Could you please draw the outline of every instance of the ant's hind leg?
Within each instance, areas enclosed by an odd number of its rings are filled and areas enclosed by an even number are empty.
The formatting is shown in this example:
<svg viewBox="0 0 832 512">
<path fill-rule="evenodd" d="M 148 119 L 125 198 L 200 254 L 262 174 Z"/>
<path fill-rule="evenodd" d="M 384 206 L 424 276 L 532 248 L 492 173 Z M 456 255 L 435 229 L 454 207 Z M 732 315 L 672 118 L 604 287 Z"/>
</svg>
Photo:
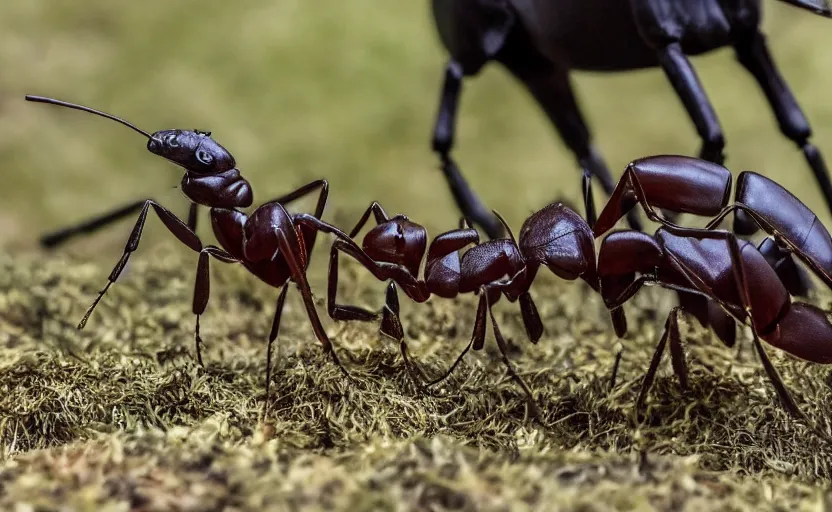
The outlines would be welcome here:
<svg viewBox="0 0 832 512">
<path fill-rule="evenodd" d="M 379 316 L 374 312 L 362 307 L 351 305 L 342 305 L 337 303 L 337 295 L 339 272 L 339 257 L 338 253 L 342 250 L 338 240 L 336 240 L 331 247 L 328 278 L 327 308 L 330 318 L 337 321 L 375 321 Z"/>
</svg>

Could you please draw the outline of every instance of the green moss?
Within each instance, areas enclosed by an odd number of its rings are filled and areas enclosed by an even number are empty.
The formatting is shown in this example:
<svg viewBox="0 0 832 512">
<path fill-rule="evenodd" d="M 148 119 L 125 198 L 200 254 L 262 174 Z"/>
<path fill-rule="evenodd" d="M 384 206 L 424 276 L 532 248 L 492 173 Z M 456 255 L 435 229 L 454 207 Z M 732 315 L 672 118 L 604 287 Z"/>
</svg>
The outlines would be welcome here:
<svg viewBox="0 0 832 512">
<path fill-rule="evenodd" d="M 0 504 L 66 505 L 78 510 L 122 510 L 126 508 L 201 510 L 228 507 L 245 511 L 280 505 L 294 509 L 470 509 L 589 510 L 704 509 L 749 510 L 776 505 L 781 510 L 813 509 L 826 499 L 820 486 L 832 473 L 828 446 L 783 411 L 745 336 L 741 336 L 741 353 L 721 347 L 696 325 L 685 328 L 692 387 L 682 392 L 665 361 L 641 423 L 631 414 L 638 387 L 664 322 L 668 292 L 645 290 L 628 309 L 631 328 L 615 389 L 609 390 L 610 369 L 619 348 L 601 304 L 585 287 L 543 276 L 534 290 L 547 331 L 538 345 L 528 345 L 512 305 L 498 304 L 497 311 L 518 370 L 530 385 L 543 412 L 544 427 L 528 419 L 524 396 L 508 377 L 489 340 L 483 353 L 469 354 L 451 380 L 426 394 L 411 385 L 395 346 L 376 334 L 374 325 L 328 325 L 330 334 L 358 383 L 348 382 L 317 346 L 297 296 L 290 295 L 281 334 L 269 416 L 263 421 L 265 346 L 276 291 L 260 286 L 235 267 L 214 268 L 211 304 L 203 320 L 206 369 L 193 360 L 191 300 L 193 260 L 162 247 L 152 263 L 137 261 L 102 303 L 83 332 L 74 326 L 106 276 L 106 268 L 62 258 L 2 259 L 0 277 L 0 438 L 6 459 L 0 471 Z M 467 296 L 456 301 L 432 301 L 424 305 L 404 304 L 404 321 L 412 352 L 429 373 L 438 373 L 463 348 L 473 322 L 474 302 Z M 796 361 L 770 348 L 769 354 L 810 419 L 828 430 L 830 398 L 826 369 Z M 378 305 L 382 290 L 348 266 L 342 285 L 345 299 Z"/>
</svg>

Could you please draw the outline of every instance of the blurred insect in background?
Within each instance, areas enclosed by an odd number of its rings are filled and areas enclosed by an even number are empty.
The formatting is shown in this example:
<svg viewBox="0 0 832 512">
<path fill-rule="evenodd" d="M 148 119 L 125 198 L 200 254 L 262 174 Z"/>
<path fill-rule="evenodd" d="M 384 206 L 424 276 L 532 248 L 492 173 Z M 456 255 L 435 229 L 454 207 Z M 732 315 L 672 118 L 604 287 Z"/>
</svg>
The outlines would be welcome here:
<svg viewBox="0 0 832 512">
<path fill-rule="evenodd" d="M 783 134 L 800 147 L 832 212 L 832 182 L 820 151 L 809 141 L 812 129 L 770 54 L 761 26 L 761 0 L 503 0 L 432 0 L 432 9 L 440 40 L 451 56 L 446 67 L 432 145 L 440 157 L 442 170 L 461 213 L 494 239 L 502 235 L 503 228 L 470 187 L 452 157 L 457 108 L 464 78 L 474 76 L 490 61 L 499 62 L 525 86 L 543 110 L 577 160 L 583 174 L 583 197 L 587 219 L 593 225 L 594 213 L 591 178 L 597 178 L 608 196 L 615 184 L 583 118 L 570 81 L 570 70 L 615 72 L 661 67 L 686 109 L 702 141 L 699 157 L 718 164 L 723 163 L 724 136 L 719 120 L 688 57 L 732 46 L 740 63 L 755 78 L 768 100 Z M 832 17 L 826 0 L 780 0 L 826 17 Z M 741 212 L 735 216 L 735 232 L 750 235 L 757 227 Z M 639 218 L 631 211 L 628 224 L 635 230 L 641 230 Z"/>
</svg>

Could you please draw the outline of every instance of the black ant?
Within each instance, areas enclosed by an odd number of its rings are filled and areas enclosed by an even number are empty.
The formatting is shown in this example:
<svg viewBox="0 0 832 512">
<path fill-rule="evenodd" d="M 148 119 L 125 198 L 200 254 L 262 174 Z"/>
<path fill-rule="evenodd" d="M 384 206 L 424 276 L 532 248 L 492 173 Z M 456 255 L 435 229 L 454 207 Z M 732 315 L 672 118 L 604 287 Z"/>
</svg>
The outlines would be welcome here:
<svg viewBox="0 0 832 512">
<path fill-rule="evenodd" d="M 347 234 L 321 220 L 328 197 L 328 182 L 322 179 L 313 181 L 285 195 L 262 204 L 249 217 L 238 209 L 253 205 L 253 192 L 251 186 L 242 176 L 231 153 L 211 138 L 210 132 L 194 130 L 163 130 L 150 134 L 122 119 L 95 109 L 49 98 L 27 95 L 26 100 L 52 104 L 89 112 L 118 122 L 147 137 L 147 150 L 185 168 L 180 188 L 192 204 L 187 224 L 167 209 L 151 199 L 138 202 L 75 227 L 64 229 L 46 237 L 47 245 L 54 245 L 77 233 L 93 231 L 136 210 L 140 212 L 123 254 L 111 273 L 107 285 L 103 288 L 78 325 L 78 329 L 83 329 L 93 311 L 112 283 L 116 281 L 139 243 L 149 210 L 153 209 L 168 229 L 181 242 L 199 254 L 193 301 L 193 312 L 196 316 L 195 347 L 198 363 L 203 366 L 198 320 L 208 304 L 210 290 L 209 255 L 224 263 L 239 263 L 265 283 L 280 290 L 267 348 L 266 395 L 268 403 L 272 345 L 277 337 L 284 303 L 290 280 L 298 286 L 310 321 L 316 336 L 333 361 L 346 376 L 351 376 L 341 363 L 327 335 L 316 310 L 311 290 L 305 274 L 318 231 L 323 230 L 350 242 Z M 209 207 L 213 232 L 222 248 L 212 245 L 204 246 L 194 231 L 197 205 Z M 303 213 L 289 214 L 284 205 L 318 191 L 318 199 L 314 215 Z"/>
</svg>

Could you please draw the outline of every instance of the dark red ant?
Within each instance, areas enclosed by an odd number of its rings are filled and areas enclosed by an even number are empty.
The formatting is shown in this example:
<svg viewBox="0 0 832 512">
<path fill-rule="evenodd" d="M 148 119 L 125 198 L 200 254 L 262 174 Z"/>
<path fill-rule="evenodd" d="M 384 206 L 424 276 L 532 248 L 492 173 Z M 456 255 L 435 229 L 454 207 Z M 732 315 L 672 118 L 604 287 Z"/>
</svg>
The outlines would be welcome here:
<svg viewBox="0 0 832 512">
<path fill-rule="evenodd" d="M 93 113 L 124 124 L 148 138 L 148 150 L 184 168 L 181 190 L 192 203 L 209 207 L 213 231 L 223 249 L 212 245 L 204 246 L 192 228 L 171 212 L 150 198 L 142 202 L 140 213 L 121 258 L 111 273 L 107 284 L 89 308 L 77 328 L 83 329 L 92 312 L 112 283 L 116 281 L 132 254 L 138 247 L 148 212 L 152 208 L 171 233 L 181 242 L 199 254 L 192 311 L 196 315 L 195 338 L 197 360 L 202 365 L 199 319 L 207 305 L 210 291 L 209 256 L 225 263 L 239 263 L 262 281 L 273 287 L 281 289 L 268 342 L 266 393 L 268 399 L 271 364 L 271 347 L 278 334 L 280 320 L 289 282 L 294 282 L 298 287 L 315 334 L 325 350 L 345 375 L 350 376 L 341 363 L 327 335 L 316 310 L 311 290 L 305 275 L 318 230 L 338 235 L 349 242 L 346 234 L 321 220 L 328 197 L 328 181 L 316 180 L 285 195 L 261 205 L 249 216 L 237 209 L 250 206 L 253 202 L 252 189 L 236 167 L 234 158 L 228 151 L 212 139 L 209 132 L 181 130 L 165 130 L 150 134 L 115 116 L 90 108 L 39 96 L 26 96 L 27 100 L 58 105 Z M 317 190 L 319 195 L 314 215 L 288 213 L 286 205 Z M 101 226 L 112 220 L 112 214 L 78 228 L 71 228 L 52 236 L 57 241 L 79 231 L 86 232 Z"/>
<path fill-rule="evenodd" d="M 541 265 L 548 267 L 555 275 L 568 280 L 583 279 L 597 290 L 595 247 L 590 227 L 580 215 L 560 203 L 551 204 L 530 216 L 522 225 L 518 241 L 502 217 L 494 211 L 510 236 L 479 243 L 478 233 L 463 219 L 460 228 L 437 235 L 427 248 L 427 230 L 401 214 L 390 218 L 378 203 L 373 202 L 350 233 L 350 237 L 355 237 L 372 214 L 378 224 L 365 235 L 361 249 L 338 238 L 331 248 L 328 299 L 328 311 L 333 320 L 354 320 L 371 321 L 379 318 L 376 313 L 356 306 L 336 304 L 339 252 L 343 252 L 359 262 L 381 281 L 390 280 L 385 304 L 382 309 L 381 332 L 398 341 L 405 363 L 410 366 L 400 320 L 396 283 L 416 303 L 426 302 L 432 295 L 448 298 L 472 292 L 480 296 L 472 338 L 469 343 L 446 373 L 427 384 L 433 385 L 449 376 L 469 349 L 480 350 L 484 347 L 486 328 L 486 312 L 490 317 L 496 342 L 509 373 L 527 395 L 532 413 L 539 419 L 540 415 L 528 386 L 512 367 L 507 355 L 507 346 L 492 311 L 492 306 L 504 295 L 511 303 L 519 300 L 524 326 L 531 341 L 536 344 L 543 332 L 543 326 L 529 290 Z M 428 247 L 423 279 L 419 279 L 419 270 Z M 475 245 L 460 256 L 459 251 L 471 244 Z"/>
<path fill-rule="evenodd" d="M 721 315 L 713 307 L 703 315 L 727 344 L 733 344 L 736 320 L 751 327 L 755 348 L 776 391 L 788 412 L 799 417 L 803 416 L 767 356 L 759 338 L 799 359 L 821 364 L 832 364 L 832 327 L 825 311 L 804 302 L 793 302 L 786 286 L 758 248 L 728 231 L 715 229 L 730 212 L 742 211 L 760 228 L 770 235 L 781 253 L 798 256 L 827 286 L 832 287 L 832 240 L 827 230 L 810 210 L 792 194 L 770 179 L 749 171 L 742 172 L 738 177 L 734 204 L 727 205 L 731 184 L 731 173 L 722 166 L 696 159 L 676 156 L 658 156 L 635 161 L 630 164 L 594 227 L 596 237 L 602 236 L 636 204 L 640 204 L 649 218 L 662 224 L 654 236 L 628 230 L 611 233 L 601 243 L 598 268 L 601 294 L 615 321 L 618 336 L 626 334 L 626 324 L 621 306 L 643 286 L 652 284 L 698 296 L 722 309 Z M 652 383 L 665 347 L 669 339 L 673 366 L 683 388 L 687 388 L 687 372 L 678 324 L 678 315 L 685 309 L 683 305 L 672 310 L 643 382 L 637 403 L 640 408 Z M 681 227 L 657 215 L 655 208 L 714 217 L 703 229 Z"/>
</svg>

